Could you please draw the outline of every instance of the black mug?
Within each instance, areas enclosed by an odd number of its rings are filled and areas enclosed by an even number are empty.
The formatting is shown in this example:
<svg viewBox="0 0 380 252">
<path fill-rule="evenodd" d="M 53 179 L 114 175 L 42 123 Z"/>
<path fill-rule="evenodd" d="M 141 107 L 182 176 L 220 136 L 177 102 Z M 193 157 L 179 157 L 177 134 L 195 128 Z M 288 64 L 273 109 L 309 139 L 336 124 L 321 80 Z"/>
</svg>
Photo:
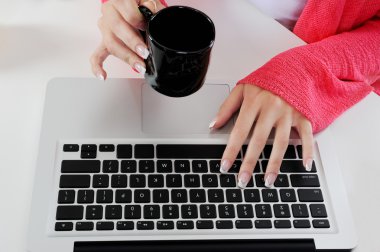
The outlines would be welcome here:
<svg viewBox="0 0 380 252">
<path fill-rule="evenodd" d="M 183 97 L 192 94 L 200 89 L 204 83 L 210 59 L 210 54 L 215 38 L 215 28 L 213 22 L 207 15 L 200 11 L 190 7 L 182 6 L 171 6 L 161 10 L 154 15 L 147 7 L 139 6 L 140 11 L 144 16 L 147 21 L 147 28 L 144 34 L 150 55 L 146 60 L 146 70 L 145 77 L 148 83 L 157 91 L 162 94 L 172 97 Z"/>
</svg>

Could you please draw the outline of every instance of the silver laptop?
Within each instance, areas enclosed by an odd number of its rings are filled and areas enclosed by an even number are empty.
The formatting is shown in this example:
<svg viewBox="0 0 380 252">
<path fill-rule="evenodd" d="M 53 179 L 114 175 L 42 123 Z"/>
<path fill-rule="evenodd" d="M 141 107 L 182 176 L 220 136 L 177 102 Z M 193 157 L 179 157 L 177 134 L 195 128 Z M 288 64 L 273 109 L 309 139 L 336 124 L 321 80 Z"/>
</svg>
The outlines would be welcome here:
<svg viewBox="0 0 380 252">
<path fill-rule="evenodd" d="M 188 97 L 178 99 L 164 96 L 156 92 L 141 79 L 109 79 L 105 83 L 92 79 L 73 79 L 63 78 L 53 80 L 48 84 L 43 119 L 31 210 L 28 249 L 32 252 L 52 252 L 91 251 L 95 252 L 146 251 L 308 251 L 349 250 L 355 247 L 357 242 L 345 189 L 327 130 L 315 138 L 315 158 L 312 172 L 305 172 L 302 166 L 302 150 L 300 140 L 293 136 L 281 166 L 281 172 L 273 188 L 265 188 L 263 178 L 271 148 L 272 140 L 268 141 L 253 174 L 253 178 L 245 189 L 238 188 L 236 178 L 245 153 L 243 147 L 229 174 L 219 174 L 220 159 L 224 150 L 233 121 L 220 130 L 209 132 L 208 125 L 229 93 L 233 83 L 209 83 L 196 93 Z"/>
</svg>

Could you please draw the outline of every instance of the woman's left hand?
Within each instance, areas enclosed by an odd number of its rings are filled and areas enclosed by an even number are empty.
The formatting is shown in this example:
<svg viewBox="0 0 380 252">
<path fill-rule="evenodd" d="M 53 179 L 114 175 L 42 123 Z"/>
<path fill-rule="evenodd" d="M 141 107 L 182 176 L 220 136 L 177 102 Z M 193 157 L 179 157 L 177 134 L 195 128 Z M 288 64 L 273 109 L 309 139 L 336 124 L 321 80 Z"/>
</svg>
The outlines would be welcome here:
<svg viewBox="0 0 380 252">
<path fill-rule="evenodd" d="M 251 178 L 255 166 L 271 132 L 272 128 L 275 128 L 275 133 L 273 147 L 267 167 L 264 179 L 266 187 L 272 187 L 277 177 L 284 155 L 289 143 L 290 132 L 292 127 L 296 128 L 301 138 L 303 154 L 303 163 L 307 171 L 311 170 L 313 159 L 313 140 L 312 127 L 310 121 L 281 98 L 257 86 L 248 84 L 240 84 L 234 88 L 229 96 L 222 105 L 214 121 L 210 123 L 210 128 L 215 129 L 222 127 L 233 115 L 240 108 L 239 114 L 229 139 L 221 161 L 221 172 L 225 173 L 230 169 L 247 137 L 252 129 L 252 136 L 249 141 L 248 147 L 238 175 L 238 186 L 244 188 Z"/>
</svg>

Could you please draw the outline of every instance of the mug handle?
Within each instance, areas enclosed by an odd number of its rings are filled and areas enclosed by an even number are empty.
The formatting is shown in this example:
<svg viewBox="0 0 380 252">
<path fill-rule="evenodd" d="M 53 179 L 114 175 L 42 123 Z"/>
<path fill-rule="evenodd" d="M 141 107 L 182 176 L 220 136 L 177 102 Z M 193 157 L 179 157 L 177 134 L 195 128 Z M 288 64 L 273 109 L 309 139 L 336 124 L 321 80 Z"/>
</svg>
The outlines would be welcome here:
<svg viewBox="0 0 380 252">
<path fill-rule="evenodd" d="M 138 7 L 140 12 L 144 17 L 146 22 L 149 22 L 153 15 L 154 15 L 151 10 L 150 11 L 147 7 L 143 6 L 140 6 Z M 145 40 L 146 33 L 145 31 L 141 31 L 140 29 L 140 33 Z"/>
</svg>

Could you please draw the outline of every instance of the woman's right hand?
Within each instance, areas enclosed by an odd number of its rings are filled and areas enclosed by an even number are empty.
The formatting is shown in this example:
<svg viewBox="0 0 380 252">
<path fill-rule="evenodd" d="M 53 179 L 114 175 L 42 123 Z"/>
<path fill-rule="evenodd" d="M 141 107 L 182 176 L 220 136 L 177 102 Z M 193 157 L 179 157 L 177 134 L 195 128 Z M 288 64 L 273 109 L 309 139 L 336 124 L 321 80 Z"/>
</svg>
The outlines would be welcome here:
<svg viewBox="0 0 380 252">
<path fill-rule="evenodd" d="M 140 12 L 138 8 L 141 4 L 148 8 L 154 13 L 164 8 L 160 1 L 156 0 L 110 0 L 103 4 L 102 5 L 102 15 L 98 21 L 98 26 L 102 35 L 102 40 L 100 44 L 91 56 L 90 61 L 94 75 L 103 80 L 107 78 L 107 74 L 103 67 L 103 63 L 107 57 L 111 54 L 124 61 L 130 65 L 135 71 L 144 74 L 146 70 L 144 60 L 148 57 L 149 53 L 142 37 L 139 32 L 139 30 L 145 30 L 145 21 L 143 16 Z"/>
</svg>

